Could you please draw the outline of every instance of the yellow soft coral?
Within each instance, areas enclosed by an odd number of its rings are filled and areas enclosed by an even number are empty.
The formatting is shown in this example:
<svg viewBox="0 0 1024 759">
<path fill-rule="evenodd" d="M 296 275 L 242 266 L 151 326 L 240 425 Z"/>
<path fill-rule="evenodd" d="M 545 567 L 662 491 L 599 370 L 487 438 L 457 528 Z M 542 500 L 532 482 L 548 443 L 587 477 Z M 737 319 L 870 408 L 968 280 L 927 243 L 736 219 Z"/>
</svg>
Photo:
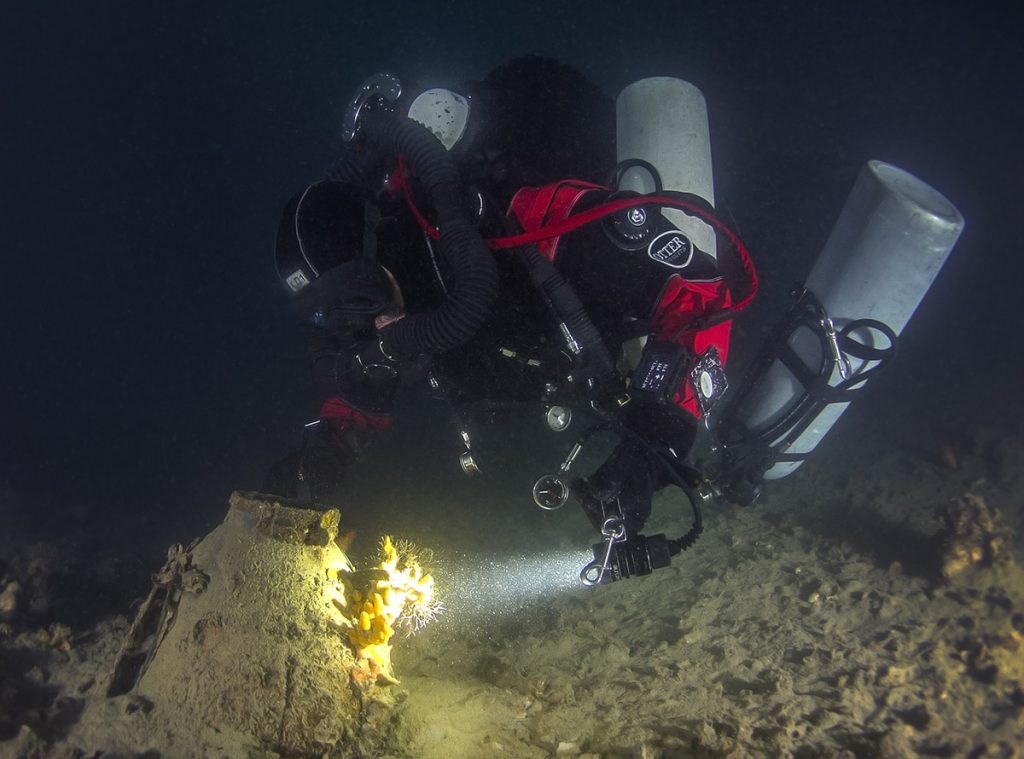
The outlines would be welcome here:
<svg viewBox="0 0 1024 759">
<path fill-rule="evenodd" d="M 381 559 L 376 568 L 385 576 L 373 582 L 373 587 L 365 589 L 365 594 L 359 591 L 353 593 L 352 627 L 348 631 L 348 638 L 359 657 L 371 660 L 379 666 L 386 679 L 392 680 L 389 642 L 394 633 L 394 623 L 405 616 L 416 613 L 416 609 L 430 607 L 433 597 L 433 577 L 424 571 L 415 560 L 401 555 L 389 536 L 384 536 L 380 550 Z"/>
</svg>

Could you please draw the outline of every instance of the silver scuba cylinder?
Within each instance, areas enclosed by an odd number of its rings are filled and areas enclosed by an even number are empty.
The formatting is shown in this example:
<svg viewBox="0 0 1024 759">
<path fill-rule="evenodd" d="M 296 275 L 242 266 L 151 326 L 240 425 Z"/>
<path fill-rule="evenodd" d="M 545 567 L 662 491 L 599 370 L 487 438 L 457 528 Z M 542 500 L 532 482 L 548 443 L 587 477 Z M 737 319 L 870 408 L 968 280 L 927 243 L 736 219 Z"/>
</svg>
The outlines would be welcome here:
<svg viewBox="0 0 1024 759">
<path fill-rule="evenodd" d="M 881 321 L 898 336 L 924 297 L 963 230 L 964 219 L 950 201 L 927 184 L 903 170 L 880 161 L 869 161 L 861 172 L 805 285 L 825 309 L 824 328 L 839 330 L 856 319 L 868 318 Z M 807 390 L 781 360 L 776 360 L 759 376 L 738 413 L 739 422 L 754 436 L 775 424 Z M 800 456 L 812 452 L 850 404 L 837 401 L 824 406 L 797 437 L 784 445 L 786 454 Z M 822 341 L 807 329 L 794 331 L 787 342 L 809 369 L 822 363 Z M 878 361 L 837 353 L 828 384 L 832 387 L 871 370 Z M 886 338 L 871 328 L 854 328 L 849 335 L 870 348 L 886 349 Z M 792 473 L 803 460 L 776 461 L 764 474 L 765 479 L 778 479 Z M 776 448 L 785 436 L 780 434 L 777 439 L 765 442 Z"/>
<path fill-rule="evenodd" d="M 704 96 L 696 86 L 679 79 L 668 77 L 651 77 L 632 83 L 621 91 L 616 102 L 617 161 L 640 159 L 652 164 L 659 172 L 665 189 L 697 195 L 714 205 L 714 188 L 707 108 Z M 661 213 L 702 251 L 717 258 L 716 238 L 713 228 L 705 222 L 674 209 L 664 209 Z M 623 173 L 618 188 L 645 194 L 655 191 L 653 179 L 643 168 L 633 167 Z"/>
</svg>

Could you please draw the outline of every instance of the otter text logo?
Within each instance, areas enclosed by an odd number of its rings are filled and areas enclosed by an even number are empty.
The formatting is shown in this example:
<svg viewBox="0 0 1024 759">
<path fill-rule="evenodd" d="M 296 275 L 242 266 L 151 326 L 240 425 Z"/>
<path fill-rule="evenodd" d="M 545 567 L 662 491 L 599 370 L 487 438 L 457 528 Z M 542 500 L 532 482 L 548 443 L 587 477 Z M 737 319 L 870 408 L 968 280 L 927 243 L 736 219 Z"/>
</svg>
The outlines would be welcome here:
<svg viewBox="0 0 1024 759">
<path fill-rule="evenodd" d="M 658 262 L 677 269 L 685 268 L 691 261 L 693 253 L 692 245 L 686 237 L 677 231 L 673 230 L 663 233 L 654 239 L 648 248 L 648 256 Z"/>
</svg>

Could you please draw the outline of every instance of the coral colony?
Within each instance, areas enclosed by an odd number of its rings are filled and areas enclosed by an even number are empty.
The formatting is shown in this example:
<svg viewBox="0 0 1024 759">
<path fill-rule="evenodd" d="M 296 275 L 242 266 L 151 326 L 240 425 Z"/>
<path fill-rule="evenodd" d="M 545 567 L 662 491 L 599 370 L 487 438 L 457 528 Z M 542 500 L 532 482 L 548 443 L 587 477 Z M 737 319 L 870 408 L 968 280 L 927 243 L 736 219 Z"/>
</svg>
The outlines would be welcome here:
<svg viewBox="0 0 1024 759">
<path fill-rule="evenodd" d="M 441 612 L 441 604 L 434 598 L 434 576 L 423 571 L 414 548 L 406 542 L 399 543 L 405 551 L 400 551 L 389 536 L 385 536 L 380 544 L 378 565 L 364 570 L 353 570 L 350 566 L 329 569 L 327 591 L 333 606 L 338 613 L 334 624 L 346 630 L 348 642 L 354 649 L 358 662 L 352 678 L 383 684 L 397 682 L 392 669 L 390 640 L 394 634 L 396 625 L 403 625 L 412 630 L 420 629 Z"/>
</svg>

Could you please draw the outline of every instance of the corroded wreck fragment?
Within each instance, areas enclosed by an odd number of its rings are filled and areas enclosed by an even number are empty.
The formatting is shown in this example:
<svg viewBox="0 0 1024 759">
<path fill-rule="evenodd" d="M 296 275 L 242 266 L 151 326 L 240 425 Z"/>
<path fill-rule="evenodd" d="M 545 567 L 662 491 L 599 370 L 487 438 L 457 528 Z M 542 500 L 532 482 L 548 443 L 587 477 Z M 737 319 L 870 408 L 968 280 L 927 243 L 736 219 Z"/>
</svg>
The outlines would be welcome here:
<svg viewBox="0 0 1024 759">
<path fill-rule="evenodd" d="M 152 704 L 152 716 L 203 726 L 219 734 L 239 734 L 271 751 L 290 756 L 378 755 L 392 741 L 397 717 L 396 694 L 377 679 L 363 677 L 366 664 L 349 639 L 353 623 L 342 580 L 354 569 L 338 544 L 339 514 L 297 508 L 271 496 L 233 493 L 224 522 L 190 549 L 172 546 L 165 565 L 154 577 L 154 588 L 134 624 L 107 690 L 110 695 L 128 694 Z"/>
</svg>

